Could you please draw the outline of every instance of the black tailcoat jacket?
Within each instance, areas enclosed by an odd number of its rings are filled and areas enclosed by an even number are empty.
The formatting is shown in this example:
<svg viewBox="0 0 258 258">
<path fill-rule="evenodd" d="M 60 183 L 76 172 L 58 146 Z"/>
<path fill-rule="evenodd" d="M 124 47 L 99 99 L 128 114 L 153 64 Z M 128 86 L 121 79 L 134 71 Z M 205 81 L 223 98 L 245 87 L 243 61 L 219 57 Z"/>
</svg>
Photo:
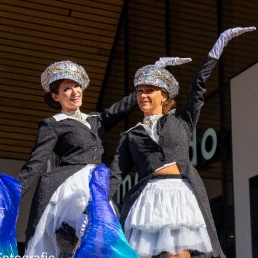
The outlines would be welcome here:
<svg viewBox="0 0 258 258">
<path fill-rule="evenodd" d="M 198 173 L 190 161 L 189 154 L 189 144 L 191 140 L 192 134 L 198 120 L 201 108 L 204 103 L 204 95 L 206 91 L 206 84 L 205 82 L 210 75 L 218 60 L 208 56 L 199 70 L 192 83 L 186 102 L 182 109 L 166 114 L 159 119 L 157 123 L 157 133 L 159 137 L 158 143 L 153 140 L 141 124 L 137 125 L 126 132 L 122 133 L 120 139 L 114 159 L 110 167 L 111 177 L 110 196 L 114 194 L 122 180 L 131 170 L 134 165 L 139 177 L 139 183 L 129 190 L 124 199 L 121 214 L 121 223 L 123 226 L 131 206 L 137 198 L 152 176 L 154 171 L 166 164 L 176 162 L 184 178 L 189 179 L 196 197 L 198 203 L 206 223 L 213 249 L 212 257 L 225 257 L 220 246 L 211 212 L 208 197 L 203 182 Z"/>
<path fill-rule="evenodd" d="M 44 170 L 49 159 L 54 151 L 60 159 L 60 164 L 48 173 L 43 174 L 39 179 L 38 184 L 32 202 L 28 225 L 26 232 L 26 243 L 34 234 L 35 228 L 54 191 L 69 177 L 81 169 L 88 164 L 100 164 L 105 162 L 105 148 L 106 140 L 105 136 L 106 132 L 128 114 L 130 113 L 137 104 L 136 93 L 134 92 L 100 113 L 98 112 L 89 113 L 88 115 L 83 114 L 87 121 L 90 125 L 91 129 L 81 122 L 71 118 L 58 120 L 55 119 L 56 116 L 43 119 L 39 123 L 39 129 L 35 145 L 31 152 L 32 153 L 19 174 L 18 179 L 21 182 L 23 195 Z"/>
</svg>

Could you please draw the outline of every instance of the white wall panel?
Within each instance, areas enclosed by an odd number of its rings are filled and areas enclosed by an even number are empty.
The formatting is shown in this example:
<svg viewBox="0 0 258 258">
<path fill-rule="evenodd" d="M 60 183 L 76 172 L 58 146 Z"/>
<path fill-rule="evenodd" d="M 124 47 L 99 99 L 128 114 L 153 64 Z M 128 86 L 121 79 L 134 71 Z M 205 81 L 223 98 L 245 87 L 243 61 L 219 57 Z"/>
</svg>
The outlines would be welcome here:
<svg viewBox="0 0 258 258">
<path fill-rule="evenodd" d="M 236 245 L 236 258 L 252 258 L 251 241 L 250 205 L 249 186 L 249 178 L 258 174 L 258 105 L 257 101 L 258 97 L 258 63 L 257 63 L 231 80 L 231 103 L 232 125 L 232 143 L 233 165 L 234 197 L 235 219 Z"/>
</svg>

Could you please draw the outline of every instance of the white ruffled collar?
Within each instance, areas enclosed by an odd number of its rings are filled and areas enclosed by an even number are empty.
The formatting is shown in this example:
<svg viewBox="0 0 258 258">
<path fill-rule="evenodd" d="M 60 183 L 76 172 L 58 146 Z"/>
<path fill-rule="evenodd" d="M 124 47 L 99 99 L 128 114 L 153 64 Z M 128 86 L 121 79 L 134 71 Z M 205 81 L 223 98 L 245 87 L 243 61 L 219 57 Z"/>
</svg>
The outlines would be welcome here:
<svg viewBox="0 0 258 258">
<path fill-rule="evenodd" d="M 82 114 L 80 110 L 70 111 L 68 111 L 62 110 L 61 113 L 64 114 L 69 117 L 72 117 L 78 120 L 82 120 Z"/>
<path fill-rule="evenodd" d="M 157 122 L 157 120 L 161 118 L 164 114 L 156 114 L 158 115 L 153 115 L 144 117 L 143 122 L 143 124 L 148 125 L 146 126 L 152 127 L 155 122 Z"/>
</svg>

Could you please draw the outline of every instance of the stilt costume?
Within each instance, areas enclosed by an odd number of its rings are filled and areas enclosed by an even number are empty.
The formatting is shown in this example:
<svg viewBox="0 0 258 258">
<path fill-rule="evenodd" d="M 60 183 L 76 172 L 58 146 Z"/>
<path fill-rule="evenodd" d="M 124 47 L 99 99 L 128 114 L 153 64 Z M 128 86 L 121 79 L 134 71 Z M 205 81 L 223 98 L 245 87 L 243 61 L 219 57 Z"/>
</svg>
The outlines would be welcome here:
<svg viewBox="0 0 258 258">
<path fill-rule="evenodd" d="M 121 223 L 124 227 L 125 233 L 131 246 L 137 251 L 141 258 L 150 258 L 165 252 L 176 255 L 184 251 L 190 251 L 191 257 L 225 257 L 218 239 L 205 188 L 201 178 L 189 159 L 189 146 L 193 131 L 198 121 L 201 109 L 204 103 L 204 95 L 206 91 L 206 82 L 229 40 L 246 32 L 254 30 L 254 27 L 230 29 L 222 33 L 215 44 L 194 78 L 185 103 L 182 109 L 172 110 L 165 114 L 156 114 L 149 117 L 145 117 L 143 123 L 139 123 L 134 127 L 122 133 L 113 162 L 110 167 L 111 173 L 111 197 L 121 182 L 134 166 L 139 176 L 139 181 L 125 196 L 121 213 Z M 150 85 L 165 89 L 171 100 L 178 94 L 178 84 L 173 75 L 165 69 L 165 66 L 181 64 L 190 60 L 178 58 L 162 58 L 153 65 L 148 65 L 139 69 L 136 73 L 134 83 L 136 87 Z M 154 176 L 155 172 L 170 166 L 175 163 L 179 168 L 180 174 L 171 174 L 159 176 Z M 146 102 L 151 102 L 145 92 L 138 95 L 143 94 Z"/>
<path fill-rule="evenodd" d="M 72 112 L 63 111 L 51 117 L 43 119 L 39 123 L 39 129 L 35 145 L 28 160 L 23 167 L 18 178 L 22 186 L 22 193 L 24 194 L 35 180 L 39 177 L 38 183 L 32 202 L 26 234 L 26 249 L 25 254 L 31 256 L 40 255 L 44 252 L 47 252 L 48 256 L 53 255 L 56 257 L 73 257 L 75 252 L 80 244 L 81 230 L 82 226 L 87 224 L 85 211 L 91 198 L 91 194 L 89 186 L 92 170 L 97 167 L 105 161 L 105 146 L 106 144 L 105 133 L 124 117 L 131 112 L 137 103 L 135 93 L 133 93 L 101 112 L 94 112 L 87 114 L 81 113 L 79 110 Z M 61 61 L 50 65 L 44 72 L 41 77 L 42 85 L 46 92 L 50 92 L 50 87 L 52 83 L 60 80 L 69 79 L 78 83 L 82 90 L 86 89 L 89 83 L 89 78 L 84 68 L 70 61 Z M 40 176 L 53 152 L 59 157 L 59 165 L 48 172 Z"/>
</svg>

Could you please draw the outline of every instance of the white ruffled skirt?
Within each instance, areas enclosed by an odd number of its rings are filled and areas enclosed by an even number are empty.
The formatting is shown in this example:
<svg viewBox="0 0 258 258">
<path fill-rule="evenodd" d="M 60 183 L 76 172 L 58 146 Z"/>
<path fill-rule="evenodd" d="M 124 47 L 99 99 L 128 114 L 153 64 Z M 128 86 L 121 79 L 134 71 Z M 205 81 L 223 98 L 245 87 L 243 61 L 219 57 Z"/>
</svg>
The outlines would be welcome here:
<svg viewBox="0 0 258 258">
<path fill-rule="evenodd" d="M 205 222 L 192 189 L 190 182 L 185 179 L 180 179 L 169 178 L 165 179 L 153 179 L 149 182 L 131 208 L 125 222 L 125 234 L 130 244 L 139 255 L 143 258 L 148 258 L 159 254 L 164 251 L 174 254 L 177 254 L 184 250 L 196 250 L 203 253 L 210 253 L 212 250 L 210 239 L 207 231 Z"/>
<path fill-rule="evenodd" d="M 57 244 L 55 231 L 62 226 L 63 221 L 76 230 L 76 234 L 79 236 L 82 224 L 81 225 L 81 220 L 84 211 L 87 206 L 90 196 L 89 184 L 90 178 L 90 170 L 96 166 L 94 165 L 87 165 L 82 169 L 67 179 L 66 179 L 64 183 L 59 186 L 52 196 L 51 199 L 43 213 L 42 217 L 36 227 L 35 233 L 28 243 L 28 246 L 25 251 L 25 255 L 29 257 L 33 257 L 45 255 L 49 257 L 58 257 L 60 252 Z"/>
</svg>

